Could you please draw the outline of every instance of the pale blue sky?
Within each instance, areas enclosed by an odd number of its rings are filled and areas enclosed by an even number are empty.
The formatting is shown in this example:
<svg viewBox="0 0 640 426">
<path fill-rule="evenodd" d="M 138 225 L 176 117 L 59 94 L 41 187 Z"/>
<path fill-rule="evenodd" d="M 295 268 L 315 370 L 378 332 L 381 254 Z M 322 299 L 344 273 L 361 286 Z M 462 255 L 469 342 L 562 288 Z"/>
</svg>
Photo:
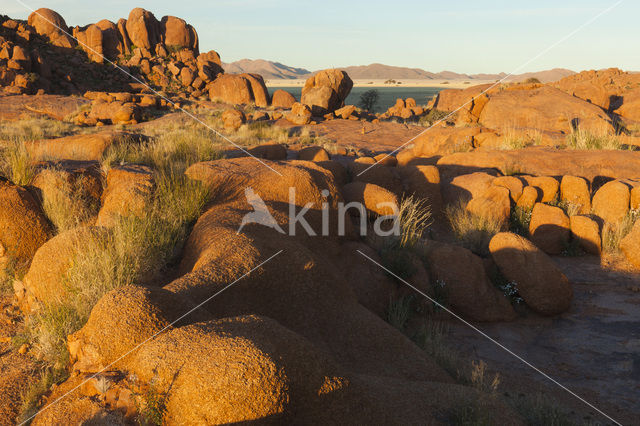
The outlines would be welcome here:
<svg viewBox="0 0 640 426">
<path fill-rule="evenodd" d="M 213 49 L 219 52 L 223 61 L 228 62 L 244 58 L 274 60 L 289 65 L 312 70 L 337 66 L 362 65 L 376 62 L 400 66 L 416 67 L 436 72 L 446 70 L 469 73 L 513 71 L 611 5 L 617 0 L 567 0 L 427 1 L 325 0 L 317 2 L 278 0 L 200 0 L 192 1 L 160 0 L 107 0 L 98 2 L 83 0 L 20 0 L 33 8 L 48 7 L 58 11 L 70 25 L 82 25 L 106 18 L 115 21 L 120 17 L 126 17 L 130 9 L 136 5 L 152 11 L 158 19 L 165 15 L 179 16 L 195 26 L 200 36 L 201 51 Z M 576 70 L 605 68 L 614 66 L 629 70 L 640 70 L 640 0 L 625 0 L 617 7 L 519 72 L 562 67 Z M 0 0 L 0 13 L 26 20 L 29 12 L 15 0 Z"/>
</svg>

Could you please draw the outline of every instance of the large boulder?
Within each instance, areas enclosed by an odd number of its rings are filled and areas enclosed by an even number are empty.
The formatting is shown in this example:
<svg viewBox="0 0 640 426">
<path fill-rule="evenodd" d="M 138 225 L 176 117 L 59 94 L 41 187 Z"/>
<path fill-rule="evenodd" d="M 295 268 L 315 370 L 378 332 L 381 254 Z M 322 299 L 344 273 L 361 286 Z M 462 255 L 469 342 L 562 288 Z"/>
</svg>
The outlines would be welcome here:
<svg viewBox="0 0 640 426">
<path fill-rule="evenodd" d="M 75 45 L 75 40 L 67 34 L 70 33 L 64 18 L 56 12 L 47 8 L 40 8 L 29 15 L 28 20 L 28 24 L 33 27 L 34 27 L 37 33 L 46 37 L 56 46 L 68 48 L 73 48 Z"/>
<path fill-rule="evenodd" d="M 630 233 L 622 240 L 620 244 L 620 248 L 627 260 L 637 268 L 640 269 L 640 219 L 634 225 Z"/>
<path fill-rule="evenodd" d="M 314 116 L 321 116 L 344 106 L 344 102 L 353 87 L 353 82 L 346 72 L 336 69 L 327 69 L 319 72 L 311 77 L 308 78 L 302 90 L 301 103 L 309 106 Z"/>
<path fill-rule="evenodd" d="M 6 181 L 0 181 L 0 258 L 7 256 L 14 259 L 22 266 L 29 263 L 36 252 L 49 238 L 52 234 L 52 228 L 37 202 L 26 189 Z"/>
<path fill-rule="evenodd" d="M 134 8 L 130 13 L 126 22 L 126 30 L 132 44 L 137 47 L 145 49 L 152 52 L 156 45 L 161 42 L 161 28 L 160 24 L 152 13 L 142 8 Z"/>
<path fill-rule="evenodd" d="M 25 145 L 29 153 L 30 157 L 37 161 L 60 160 L 93 161 L 100 161 L 105 150 L 112 145 L 118 142 L 123 135 L 115 132 L 102 132 L 93 134 L 70 136 L 52 139 L 45 139 L 26 143 Z"/>
<path fill-rule="evenodd" d="M 192 50 L 197 56 L 198 52 L 198 36 L 196 30 L 182 19 L 172 16 L 164 16 L 161 20 L 162 35 L 164 44 L 170 48 L 186 48 Z"/>
<path fill-rule="evenodd" d="M 502 294 L 489 282 L 482 259 L 466 249 L 457 245 L 438 243 L 433 242 L 427 249 L 426 257 L 431 275 L 432 282 L 442 287 L 445 294 L 446 302 L 454 312 L 474 321 L 507 321 L 515 318 L 515 312 L 508 299 Z"/>
<path fill-rule="evenodd" d="M 619 181 L 612 181 L 605 184 L 596 191 L 592 200 L 592 205 L 593 213 L 606 222 L 613 224 L 619 223 L 628 213 L 630 206 L 630 190 L 627 185 Z"/>
<path fill-rule="evenodd" d="M 223 113 L 221 118 L 224 124 L 225 129 L 229 129 L 234 131 L 239 129 L 246 121 L 246 117 L 242 110 L 234 109 L 226 109 Z"/>
<path fill-rule="evenodd" d="M 437 215 L 441 213 L 443 207 L 443 203 L 440 188 L 440 175 L 437 167 L 433 166 L 408 166 L 399 167 L 398 171 L 401 177 L 404 188 L 404 193 L 409 196 L 413 196 L 427 201 L 431 208 L 432 213 Z"/>
<path fill-rule="evenodd" d="M 542 203 L 537 203 L 534 207 L 531 215 L 531 219 L 529 227 L 529 232 L 531 236 L 531 241 L 538 247 L 545 252 L 551 254 L 560 254 L 567 248 L 570 237 L 570 220 L 566 215 L 562 209 Z"/>
<path fill-rule="evenodd" d="M 312 113 L 310 108 L 306 105 L 296 102 L 291 106 L 291 111 L 285 114 L 285 118 L 292 123 L 298 125 L 305 125 L 310 123 L 312 117 Z"/>
<path fill-rule="evenodd" d="M 231 104 L 250 104 L 254 103 L 258 106 L 267 106 L 269 99 L 268 93 L 262 77 L 256 74 L 242 74 L 238 75 L 227 74 L 218 76 L 209 86 L 209 98 L 213 101 L 219 100 Z"/>
<path fill-rule="evenodd" d="M 592 217 L 580 215 L 575 215 L 570 217 L 570 223 L 572 238 L 576 240 L 580 246 L 585 252 L 597 255 L 601 255 L 601 237 L 600 226 L 596 220 Z"/>
<path fill-rule="evenodd" d="M 89 59 L 97 63 L 104 63 L 103 38 L 103 32 L 97 25 L 92 24 L 82 28 L 75 27 L 73 31 L 74 36 L 78 41 L 80 47 L 86 52 Z"/>
<path fill-rule="evenodd" d="M 516 87 L 497 92 L 491 95 L 489 100 L 482 110 L 478 120 L 485 126 L 496 129 L 512 126 L 519 129 L 535 129 L 563 134 L 570 133 L 574 127 L 578 127 L 595 132 L 609 131 L 613 132 L 613 127 L 609 118 L 602 109 L 583 100 L 572 96 L 553 87 L 544 85 L 545 86 L 526 88 Z"/>
<path fill-rule="evenodd" d="M 343 186 L 342 193 L 346 203 L 356 203 L 365 207 L 368 211 L 382 216 L 396 214 L 399 210 L 399 204 L 397 196 L 386 189 L 374 184 L 356 181 Z M 355 213 L 358 210 L 354 210 L 349 212 Z"/>
<path fill-rule="evenodd" d="M 566 277 L 548 256 L 528 240 L 516 234 L 505 232 L 494 235 L 489 245 L 489 249 L 493 259 L 506 279 L 514 283 L 519 294 L 527 305 L 533 309 L 545 315 L 554 315 L 566 311 L 569 307 L 573 294 L 571 285 Z"/>
<path fill-rule="evenodd" d="M 296 101 L 295 97 L 290 93 L 282 89 L 278 89 L 273 93 L 272 100 L 272 107 L 279 108 L 290 109 Z"/>
<path fill-rule="evenodd" d="M 569 175 L 565 175 L 562 179 L 560 187 L 561 200 L 577 207 L 579 214 L 589 214 L 591 210 L 591 199 L 588 182 L 584 178 Z"/>
<path fill-rule="evenodd" d="M 102 197 L 102 205 L 98 214 L 96 225 L 106 227 L 113 226 L 119 217 L 134 216 L 141 217 L 145 215 L 151 201 L 151 197 L 154 187 L 154 183 L 153 170 L 146 166 L 136 165 L 115 166 L 108 171 L 106 181 L 106 187 Z"/>
<path fill-rule="evenodd" d="M 483 193 L 480 196 L 469 201 L 466 208 L 472 214 L 480 217 L 494 219 L 500 222 L 502 228 L 508 227 L 511 209 L 510 194 L 509 189 L 499 186 L 493 185 Z"/>
</svg>

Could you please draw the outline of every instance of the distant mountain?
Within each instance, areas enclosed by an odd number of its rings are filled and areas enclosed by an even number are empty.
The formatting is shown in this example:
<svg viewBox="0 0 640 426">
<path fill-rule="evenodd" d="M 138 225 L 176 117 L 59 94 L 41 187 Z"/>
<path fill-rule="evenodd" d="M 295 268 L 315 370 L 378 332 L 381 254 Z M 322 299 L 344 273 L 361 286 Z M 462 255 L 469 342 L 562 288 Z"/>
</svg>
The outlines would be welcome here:
<svg viewBox="0 0 640 426">
<path fill-rule="evenodd" d="M 346 71 L 352 79 L 359 80 L 369 79 L 374 80 L 386 79 L 405 80 L 411 79 L 416 80 L 463 80 L 467 81 L 480 80 L 498 80 L 506 77 L 507 73 L 491 74 L 476 74 L 470 75 L 447 71 L 435 73 L 416 68 L 399 67 L 375 63 L 367 65 L 343 67 L 339 68 Z M 305 79 L 313 73 L 305 69 L 287 66 L 280 63 L 260 59 L 256 60 L 243 59 L 232 63 L 222 63 L 226 73 L 234 74 L 247 72 L 260 74 L 266 79 Z M 521 81 L 531 78 L 536 78 L 544 83 L 556 81 L 567 76 L 575 74 L 575 72 L 565 69 L 553 69 L 542 71 L 509 76 L 504 81 L 515 82 Z"/>
<path fill-rule="evenodd" d="M 253 73 L 257 73 L 261 75 L 266 79 L 291 79 L 306 78 L 311 72 L 305 69 L 291 67 L 280 63 L 259 59 L 257 60 L 243 59 L 230 63 L 223 63 L 222 65 L 225 72 L 230 74 Z"/>
</svg>

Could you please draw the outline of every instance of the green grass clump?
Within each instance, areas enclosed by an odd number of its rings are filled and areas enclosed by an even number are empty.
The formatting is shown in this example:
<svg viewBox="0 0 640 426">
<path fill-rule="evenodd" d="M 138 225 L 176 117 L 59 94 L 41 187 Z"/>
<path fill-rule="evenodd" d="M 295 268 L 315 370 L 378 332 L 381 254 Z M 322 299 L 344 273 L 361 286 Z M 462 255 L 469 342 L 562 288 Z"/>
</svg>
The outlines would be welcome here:
<svg viewBox="0 0 640 426">
<path fill-rule="evenodd" d="M 528 239 L 529 235 L 529 227 L 531 219 L 533 209 L 529 207 L 529 209 L 517 206 L 514 206 L 511 211 L 510 220 L 510 231 L 514 233 L 522 236 Z"/>
<path fill-rule="evenodd" d="M 435 109 L 431 109 L 418 120 L 418 124 L 425 127 L 431 127 L 436 123 L 446 119 L 450 114 L 450 112 Z"/>
</svg>

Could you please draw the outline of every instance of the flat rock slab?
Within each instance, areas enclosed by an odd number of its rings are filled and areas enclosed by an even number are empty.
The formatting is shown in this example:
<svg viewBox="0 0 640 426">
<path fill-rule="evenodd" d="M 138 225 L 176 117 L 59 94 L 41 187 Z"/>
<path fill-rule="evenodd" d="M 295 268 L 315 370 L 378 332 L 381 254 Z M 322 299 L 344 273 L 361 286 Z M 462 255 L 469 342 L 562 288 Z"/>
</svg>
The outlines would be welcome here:
<svg viewBox="0 0 640 426">
<path fill-rule="evenodd" d="M 63 120 L 69 115 L 77 111 L 81 106 L 90 102 L 89 100 L 79 97 L 52 95 L 36 95 L 32 96 L 24 95 L 16 95 L 12 96 L 0 96 L 0 120 L 9 120 L 11 121 L 23 119 L 27 116 L 45 115 L 58 120 Z"/>
<path fill-rule="evenodd" d="M 573 284 L 574 298 L 568 311 L 558 317 L 544 318 L 531 314 L 509 323 L 481 324 L 480 329 L 623 424 L 630 424 L 638 421 L 634 414 L 640 412 L 640 400 L 636 397 L 640 391 L 640 287 L 640 275 L 608 270 L 601 266 L 597 256 L 553 259 Z M 534 387 L 541 387 L 554 398 L 581 413 L 593 410 L 469 328 L 457 322 L 452 324 L 449 342 L 461 352 L 486 361 L 490 367 L 500 374 L 505 383 L 513 382 L 521 384 L 523 394 L 533 394 Z M 608 424 L 604 418 L 597 414 L 592 419 Z"/>
</svg>

